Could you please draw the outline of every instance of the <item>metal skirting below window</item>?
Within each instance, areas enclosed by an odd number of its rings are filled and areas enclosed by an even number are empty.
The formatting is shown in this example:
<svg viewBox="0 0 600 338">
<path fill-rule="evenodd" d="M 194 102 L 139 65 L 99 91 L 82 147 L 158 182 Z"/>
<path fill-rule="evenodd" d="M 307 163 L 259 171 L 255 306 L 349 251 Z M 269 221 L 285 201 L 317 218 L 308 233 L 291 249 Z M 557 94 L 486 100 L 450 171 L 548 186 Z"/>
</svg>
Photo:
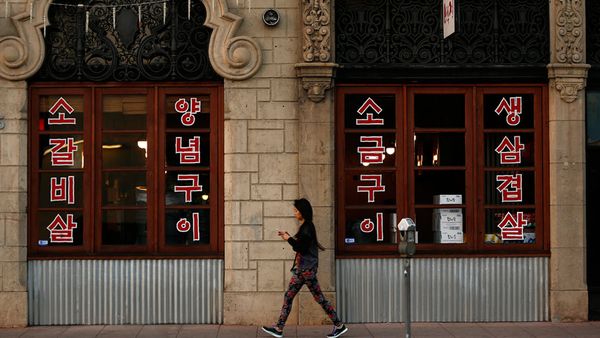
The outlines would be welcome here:
<svg viewBox="0 0 600 338">
<path fill-rule="evenodd" d="M 169 259 L 165 260 L 41 260 L 28 262 L 28 291 L 29 325 L 53 325 L 138 324 L 215 324 L 222 323 L 223 295 L 223 261 L 215 259 L 200 260 L 186 259 Z"/>
<path fill-rule="evenodd" d="M 491 322 L 514 321 L 549 321 L 549 294 L 548 267 L 549 259 L 545 257 L 495 257 L 491 258 L 411 258 L 411 320 L 418 322 Z M 402 276 L 404 259 L 337 259 L 336 264 L 336 292 L 338 309 L 341 319 L 349 323 L 368 322 L 404 322 L 403 311 L 404 284 Z"/>
</svg>

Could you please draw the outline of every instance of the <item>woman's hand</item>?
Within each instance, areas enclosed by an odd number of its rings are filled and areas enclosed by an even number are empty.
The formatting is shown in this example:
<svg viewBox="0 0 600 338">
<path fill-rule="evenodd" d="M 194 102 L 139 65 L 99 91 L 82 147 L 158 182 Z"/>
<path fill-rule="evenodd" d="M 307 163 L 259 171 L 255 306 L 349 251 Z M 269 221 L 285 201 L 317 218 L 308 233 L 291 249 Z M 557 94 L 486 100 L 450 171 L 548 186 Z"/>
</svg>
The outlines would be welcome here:
<svg viewBox="0 0 600 338">
<path fill-rule="evenodd" d="M 284 240 L 286 241 L 291 237 L 288 232 L 279 230 L 277 230 L 278 236 L 279 236 Z"/>
</svg>

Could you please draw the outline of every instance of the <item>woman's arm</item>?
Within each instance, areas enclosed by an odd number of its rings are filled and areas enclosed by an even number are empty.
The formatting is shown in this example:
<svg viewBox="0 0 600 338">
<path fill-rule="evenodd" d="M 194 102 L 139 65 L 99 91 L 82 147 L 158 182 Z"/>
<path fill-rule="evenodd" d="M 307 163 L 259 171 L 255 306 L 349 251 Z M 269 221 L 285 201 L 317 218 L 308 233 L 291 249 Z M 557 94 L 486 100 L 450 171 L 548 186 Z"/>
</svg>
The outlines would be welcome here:
<svg viewBox="0 0 600 338">
<path fill-rule="evenodd" d="M 307 226 L 302 225 L 300 229 L 296 236 L 292 237 L 288 235 L 287 241 L 292 247 L 294 251 L 301 253 L 305 253 L 308 249 L 312 240 L 312 237 Z"/>
</svg>

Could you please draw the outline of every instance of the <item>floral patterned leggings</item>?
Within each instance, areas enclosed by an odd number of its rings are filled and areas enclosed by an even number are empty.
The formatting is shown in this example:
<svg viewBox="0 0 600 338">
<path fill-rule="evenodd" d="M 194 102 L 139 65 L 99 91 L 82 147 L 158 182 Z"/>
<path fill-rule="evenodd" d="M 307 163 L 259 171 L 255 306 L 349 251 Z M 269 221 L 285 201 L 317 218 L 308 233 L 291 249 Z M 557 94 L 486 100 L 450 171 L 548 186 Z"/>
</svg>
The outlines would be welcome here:
<svg viewBox="0 0 600 338">
<path fill-rule="evenodd" d="M 328 316 L 336 326 L 339 326 L 341 323 L 333 306 L 325 298 L 322 292 L 316 276 L 316 269 L 312 270 L 294 271 L 289 283 L 288 290 L 284 295 L 284 301 L 279 319 L 276 325 L 279 329 L 283 330 L 285 323 L 292 308 L 293 299 L 305 283 L 312 294 L 314 299 L 320 304 Z"/>
</svg>

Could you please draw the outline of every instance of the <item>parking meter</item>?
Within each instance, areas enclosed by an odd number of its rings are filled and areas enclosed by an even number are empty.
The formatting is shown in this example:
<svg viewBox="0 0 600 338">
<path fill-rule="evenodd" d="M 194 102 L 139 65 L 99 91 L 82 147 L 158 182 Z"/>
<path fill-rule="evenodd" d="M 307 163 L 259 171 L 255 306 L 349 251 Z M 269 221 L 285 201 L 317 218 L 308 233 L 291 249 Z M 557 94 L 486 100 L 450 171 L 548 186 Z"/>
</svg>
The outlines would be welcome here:
<svg viewBox="0 0 600 338">
<path fill-rule="evenodd" d="M 403 273 L 404 277 L 404 287 L 405 291 L 404 300 L 404 311 L 405 333 L 405 338 L 411 338 L 411 329 L 410 325 L 411 321 L 411 314 L 410 316 L 411 309 L 410 286 L 410 258 L 416 253 L 416 226 L 413 220 L 409 218 L 404 218 L 398 223 L 397 227 L 399 235 L 398 248 L 398 252 L 404 256 L 404 269 Z"/>
<path fill-rule="evenodd" d="M 413 220 L 409 218 L 404 218 L 398 223 L 397 227 L 399 234 L 400 238 L 398 242 L 398 253 L 408 256 L 413 256 L 416 251 L 416 238 L 415 234 L 416 230 L 416 226 Z"/>
</svg>

